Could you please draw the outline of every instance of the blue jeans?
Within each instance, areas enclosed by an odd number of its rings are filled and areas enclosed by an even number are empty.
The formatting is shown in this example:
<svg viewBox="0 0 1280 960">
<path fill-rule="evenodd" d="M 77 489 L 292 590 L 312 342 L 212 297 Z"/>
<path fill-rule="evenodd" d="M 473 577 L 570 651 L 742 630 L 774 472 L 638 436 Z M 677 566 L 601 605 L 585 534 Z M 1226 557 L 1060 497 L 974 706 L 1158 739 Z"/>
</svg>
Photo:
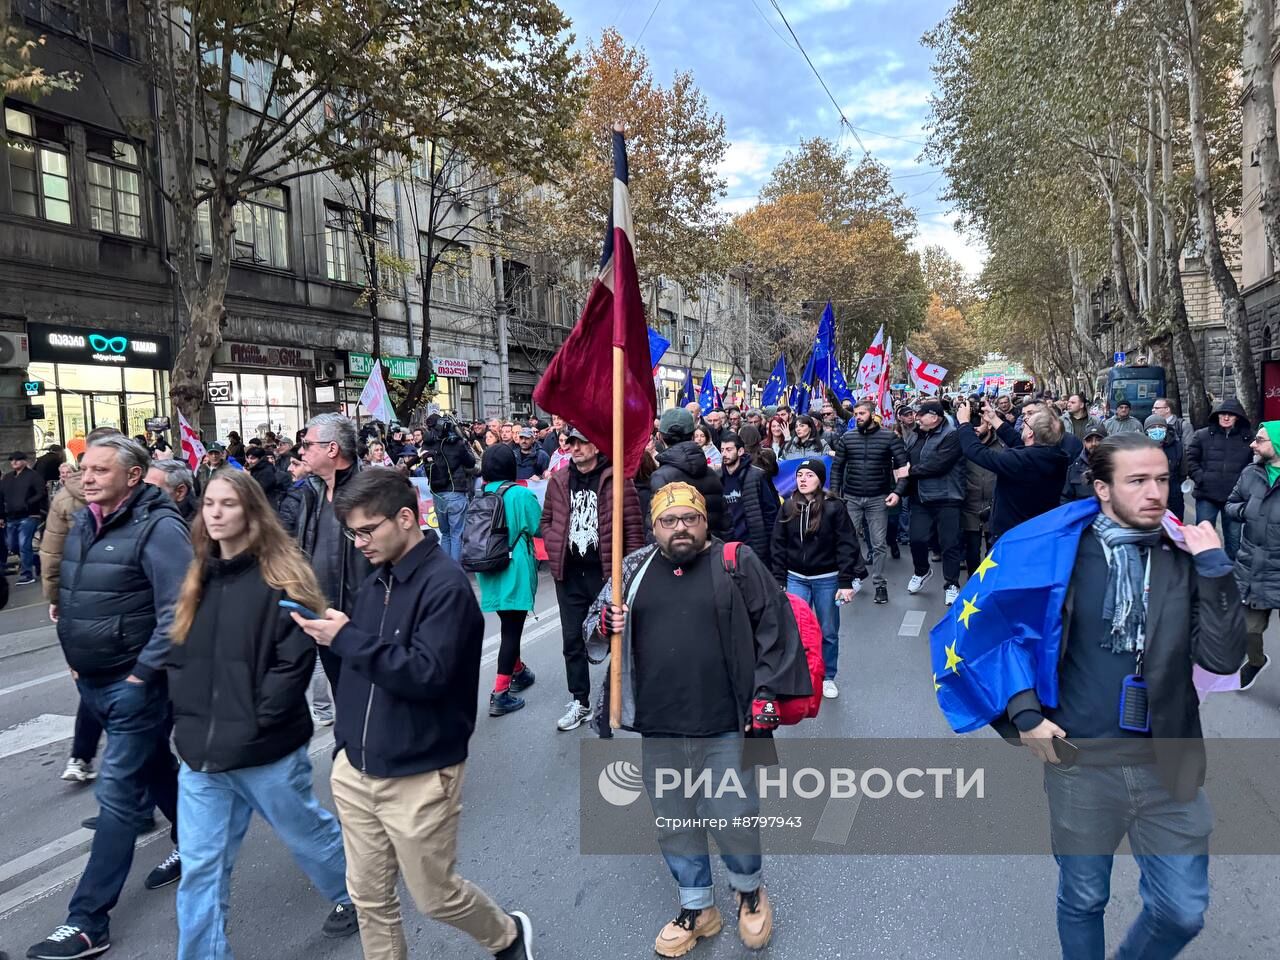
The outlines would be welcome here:
<svg viewBox="0 0 1280 960">
<path fill-rule="evenodd" d="M 724 830 L 713 827 L 659 825 L 659 848 L 678 886 L 681 908 L 704 909 L 714 906 L 714 886 L 707 838 L 708 832 L 715 837 L 732 889 L 747 894 L 762 886 L 762 861 L 758 826 L 732 826 L 734 817 L 758 817 L 759 804 L 754 767 L 742 768 L 743 734 L 733 732 L 705 738 L 644 737 L 642 748 L 642 774 L 655 816 L 658 820 L 723 819 L 730 823 Z M 722 791 L 718 797 L 716 789 L 729 769 L 735 770 L 746 797 L 733 790 Z M 661 797 L 658 793 L 658 769 L 677 770 L 683 778 L 677 787 L 664 783 Z M 708 789 L 694 791 L 693 797 L 685 797 L 685 783 L 693 783 L 703 770 L 711 771 Z"/>
<path fill-rule="evenodd" d="M 88 862 L 69 905 L 68 922 L 85 930 L 96 938 L 109 932 L 109 912 L 115 905 L 132 864 L 136 839 L 151 811 L 153 801 L 174 825 L 178 821 L 176 763 L 169 749 L 170 716 L 167 687 L 163 675 L 143 685 L 121 680 L 98 687 L 77 680 L 82 703 L 105 730 L 106 740 L 95 793 L 100 807 Z"/>
<path fill-rule="evenodd" d="M 306 744 L 271 764 L 216 773 L 196 772 L 184 763 L 179 772 L 180 835 L 183 869 L 177 896 L 177 914 L 179 934 L 178 960 L 228 960 L 232 956 L 226 936 L 230 880 L 235 859 L 254 812 L 262 816 L 292 853 L 294 859 L 330 903 L 351 903 L 345 884 L 346 865 L 341 830 L 335 817 L 319 804 L 312 789 L 312 769 Z"/>
<path fill-rule="evenodd" d="M 27 518 L 10 520 L 5 523 L 5 533 L 6 555 L 15 554 L 20 558 L 20 576 L 34 576 L 36 572 L 36 560 L 33 545 L 34 534 L 39 524 L 39 517 L 28 517 Z"/>
<path fill-rule="evenodd" d="M 434 507 L 441 539 L 441 544 L 446 553 L 456 561 L 460 561 L 462 545 L 462 536 L 468 499 L 467 494 L 455 492 L 433 493 Z"/>
<path fill-rule="evenodd" d="M 1203 789 L 1190 801 L 1176 801 L 1160 781 L 1154 765 L 1061 767 L 1045 764 L 1045 787 L 1049 802 L 1052 846 L 1060 871 L 1057 899 L 1057 924 L 1064 960 L 1104 960 L 1104 914 L 1109 898 L 1113 853 L 1127 833 L 1140 873 L 1139 892 L 1144 906 L 1115 955 L 1113 960 L 1166 960 L 1175 956 L 1200 932 L 1209 897 L 1208 838 L 1212 828 L 1212 814 Z"/>
<path fill-rule="evenodd" d="M 823 655 L 825 671 L 824 679 L 834 679 L 837 674 L 839 643 L 840 612 L 835 602 L 835 596 L 838 589 L 838 578 L 836 574 L 809 579 L 803 579 L 788 572 L 786 590 L 809 604 L 816 616 L 823 632 Z"/>
<path fill-rule="evenodd" d="M 1196 523 L 1207 521 L 1213 523 L 1220 518 L 1223 535 L 1224 548 L 1230 559 L 1234 561 L 1239 548 L 1241 537 L 1241 524 L 1236 521 L 1229 519 L 1223 509 L 1224 505 L 1216 502 L 1203 499 L 1196 499 Z"/>
</svg>

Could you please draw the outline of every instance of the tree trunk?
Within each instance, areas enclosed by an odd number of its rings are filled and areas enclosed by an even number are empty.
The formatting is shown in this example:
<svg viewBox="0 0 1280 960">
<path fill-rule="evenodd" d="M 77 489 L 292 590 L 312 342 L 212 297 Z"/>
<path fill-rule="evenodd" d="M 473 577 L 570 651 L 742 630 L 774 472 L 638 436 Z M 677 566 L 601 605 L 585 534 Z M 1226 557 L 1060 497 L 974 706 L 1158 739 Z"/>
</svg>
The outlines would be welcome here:
<svg viewBox="0 0 1280 960">
<path fill-rule="evenodd" d="M 1179 232 L 1169 205 L 1169 193 L 1174 191 L 1173 130 L 1170 103 L 1172 98 L 1166 45 L 1161 39 L 1156 47 L 1159 69 L 1159 104 L 1161 143 L 1161 175 L 1162 195 L 1161 212 L 1168 316 L 1179 362 L 1187 377 L 1188 394 L 1179 413 L 1198 427 L 1207 423 L 1210 409 L 1205 390 L 1205 380 L 1201 359 L 1189 327 L 1180 265 Z"/>
<path fill-rule="evenodd" d="M 1100 347 L 1093 341 L 1090 330 L 1091 314 L 1090 292 L 1085 278 L 1081 252 L 1076 247 L 1069 247 L 1067 252 L 1068 266 L 1072 289 L 1072 304 L 1073 326 L 1080 345 L 1085 355 L 1084 362 L 1096 372 L 1106 366 L 1106 358 Z"/>
<path fill-rule="evenodd" d="M 186 308 L 189 325 L 174 362 L 170 380 L 170 399 L 194 429 L 198 430 L 199 416 L 205 401 L 205 385 L 214 354 L 221 344 L 225 317 L 224 299 L 229 278 L 231 257 L 234 241 L 233 204 L 226 198 L 216 194 L 209 200 L 211 227 L 211 258 L 207 276 L 202 276 L 190 230 L 179 232 L 178 241 L 190 240 L 180 255 L 176 257 L 179 283 Z M 187 223 L 195 224 L 194 210 Z"/>
<path fill-rule="evenodd" d="M 422 279 L 422 329 L 420 334 L 421 348 L 419 360 L 419 371 L 397 411 L 402 422 L 407 422 L 413 411 L 419 406 L 429 384 L 430 377 L 433 370 L 431 360 L 432 317 L 431 310 L 431 278 L 429 274 Z"/>
<path fill-rule="evenodd" d="M 1198 0 L 1184 0 L 1188 30 L 1188 45 L 1185 71 L 1188 94 L 1189 125 L 1194 165 L 1193 187 L 1200 230 L 1205 245 L 1205 256 L 1216 289 L 1222 301 L 1222 314 L 1232 361 L 1236 395 L 1251 419 L 1260 413 L 1259 390 L 1250 340 L 1247 312 L 1235 279 L 1225 263 L 1217 223 L 1213 189 L 1210 177 L 1211 161 L 1204 112 L 1204 99 Z"/>
<path fill-rule="evenodd" d="M 1180 391 L 1177 376 L 1177 369 L 1171 337 L 1167 334 L 1163 334 L 1154 338 L 1150 342 L 1149 347 L 1156 362 L 1166 371 L 1166 397 L 1173 401 L 1177 408 L 1181 411 L 1181 402 Z"/>
<path fill-rule="evenodd" d="M 1280 260 L 1280 148 L 1277 144 L 1277 112 L 1273 85 L 1271 49 L 1275 17 L 1274 0 L 1244 0 L 1242 72 L 1246 92 L 1244 106 L 1247 116 L 1252 117 L 1256 152 L 1260 173 L 1258 210 L 1263 222 L 1266 242 L 1276 260 Z"/>
</svg>

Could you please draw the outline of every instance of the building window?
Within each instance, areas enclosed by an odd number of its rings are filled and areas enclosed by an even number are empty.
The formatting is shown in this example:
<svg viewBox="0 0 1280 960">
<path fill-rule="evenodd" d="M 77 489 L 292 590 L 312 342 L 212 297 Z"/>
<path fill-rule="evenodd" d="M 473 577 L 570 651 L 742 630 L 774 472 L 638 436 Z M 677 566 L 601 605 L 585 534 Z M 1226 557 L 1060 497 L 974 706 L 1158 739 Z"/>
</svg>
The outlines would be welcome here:
<svg viewBox="0 0 1280 960">
<path fill-rule="evenodd" d="M 250 199 L 240 199 L 232 210 L 235 232 L 233 238 L 233 258 L 238 261 L 280 269 L 288 269 L 288 212 L 286 196 L 282 188 L 268 188 L 253 192 Z M 199 206 L 197 217 L 197 231 L 201 252 L 210 255 L 212 248 L 209 206 L 206 201 Z"/>
<path fill-rule="evenodd" d="M 377 263 L 378 288 L 383 293 L 398 294 L 402 286 L 402 279 L 397 271 L 386 263 L 396 258 L 391 221 L 376 217 L 374 221 L 375 236 L 369 237 L 360 227 L 361 215 L 356 211 L 326 203 L 325 245 L 326 275 L 330 280 L 364 286 L 368 285 L 369 263 L 371 258 Z M 373 244 L 371 249 L 367 246 L 371 239 Z"/>
<path fill-rule="evenodd" d="M 431 271 L 427 234 L 420 234 L 420 251 L 423 274 L 431 276 L 431 297 L 433 302 L 446 303 L 464 307 L 470 306 L 472 299 L 471 252 L 468 246 L 461 244 L 445 244 L 435 265 Z"/>
<path fill-rule="evenodd" d="M 56 30 L 69 33 L 77 33 L 80 25 L 75 3 L 64 3 L 57 0 L 23 0 L 17 5 L 25 15 Z"/>
<path fill-rule="evenodd" d="M 142 238 L 141 175 L 135 148 L 127 142 L 103 138 L 101 143 L 89 143 L 88 166 L 90 215 L 92 229 L 137 238 Z"/>
<path fill-rule="evenodd" d="M 72 222 L 69 185 L 68 155 L 66 146 L 61 143 L 62 131 L 60 126 L 39 119 L 23 111 L 6 107 L 4 113 L 14 212 L 22 215 L 67 224 Z"/>
<path fill-rule="evenodd" d="M 414 159 L 411 166 L 411 172 L 416 178 L 436 184 L 438 190 L 444 192 L 459 192 L 467 176 L 464 158 L 459 150 L 446 143 L 420 139 L 415 142 Z"/>
</svg>

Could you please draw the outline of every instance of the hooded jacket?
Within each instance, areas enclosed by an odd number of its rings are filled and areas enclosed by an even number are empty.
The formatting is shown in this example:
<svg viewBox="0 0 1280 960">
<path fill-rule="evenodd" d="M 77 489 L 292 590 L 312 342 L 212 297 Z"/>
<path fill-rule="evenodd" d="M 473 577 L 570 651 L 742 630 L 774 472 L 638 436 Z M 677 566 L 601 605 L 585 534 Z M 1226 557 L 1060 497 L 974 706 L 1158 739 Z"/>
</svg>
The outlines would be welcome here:
<svg viewBox="0 0 1280 960">
<path fill-rule="evenodd" d="M 709 530 L 711 535 L 717 537 L 727 536 L 728 528 L 723 499 L 723 487 L 718 473 L 709 468 L 703 449 L 691 440 L 685 440 L 672 445 L 656 456 L 659 465 L 650 478 L 650 489 L 655 493 L 668 483 L 685 482 L 695 487 L 705 498 L 708 511 Z"/>
<path fill-rule="evenodd" d="M 774 526 L 770 554 L 772 572 L 779 585 L 785 587 L 788 572 L 810 577 L 837 574 L 839 589 L 852 589 L 854 579 L 864 579 L 867 573 L 860 554 L 859 539 L 854 530 L 844 503 L 836 497 L 821 491 L 816 499 L 806 502 L 797 494 L 783 507 Z M 821 510 L 821 519 L 816 533 L 808 530 L 812 510 Z"/>
<path fill-rule="evenodd" d="M 1253 435 L 1252 427 L 1241 405 L 1234 398 L 1222 401 L 1213 408 L 1209 425 L 1196 431 L 1185 456 L 1186 475 L 1195 482 L 1195 497 L 1219 504 L 1226 503 L 1243 469 L 1252 462 L 1253 454 L 1249 444 Z M 1229 432 L 1222 429 L 1217 420 L 1218 413 L 1236 414 L 1238 420 Z"/>
</svg>

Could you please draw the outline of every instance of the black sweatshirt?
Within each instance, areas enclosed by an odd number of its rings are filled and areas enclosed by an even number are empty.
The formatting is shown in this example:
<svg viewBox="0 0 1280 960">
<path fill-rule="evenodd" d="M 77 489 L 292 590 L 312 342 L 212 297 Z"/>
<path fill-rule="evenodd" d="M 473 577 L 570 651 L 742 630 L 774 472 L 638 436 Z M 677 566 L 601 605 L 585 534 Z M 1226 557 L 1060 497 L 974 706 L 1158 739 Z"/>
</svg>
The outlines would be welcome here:
<svg viewBox="0 0 1280 960">
<path fill-rule="evenodd" d="M 792 508 L 792 500 L 782 507 L 774 527 L 770 559 L 774 575 L 779 584 L 785 587 L 788 571 L 807 577 L 837 574 L 839 589 L 852 589 L 853 580 L 865 578 L 867 574 L 860 553 L 858 540 L 843 502 L 824 492 L 812 502 L 810 509 L 823 511 L 817 532 L 807 530 L 808 512 L 803 509 L 787 520 Z"/>
</svg>

